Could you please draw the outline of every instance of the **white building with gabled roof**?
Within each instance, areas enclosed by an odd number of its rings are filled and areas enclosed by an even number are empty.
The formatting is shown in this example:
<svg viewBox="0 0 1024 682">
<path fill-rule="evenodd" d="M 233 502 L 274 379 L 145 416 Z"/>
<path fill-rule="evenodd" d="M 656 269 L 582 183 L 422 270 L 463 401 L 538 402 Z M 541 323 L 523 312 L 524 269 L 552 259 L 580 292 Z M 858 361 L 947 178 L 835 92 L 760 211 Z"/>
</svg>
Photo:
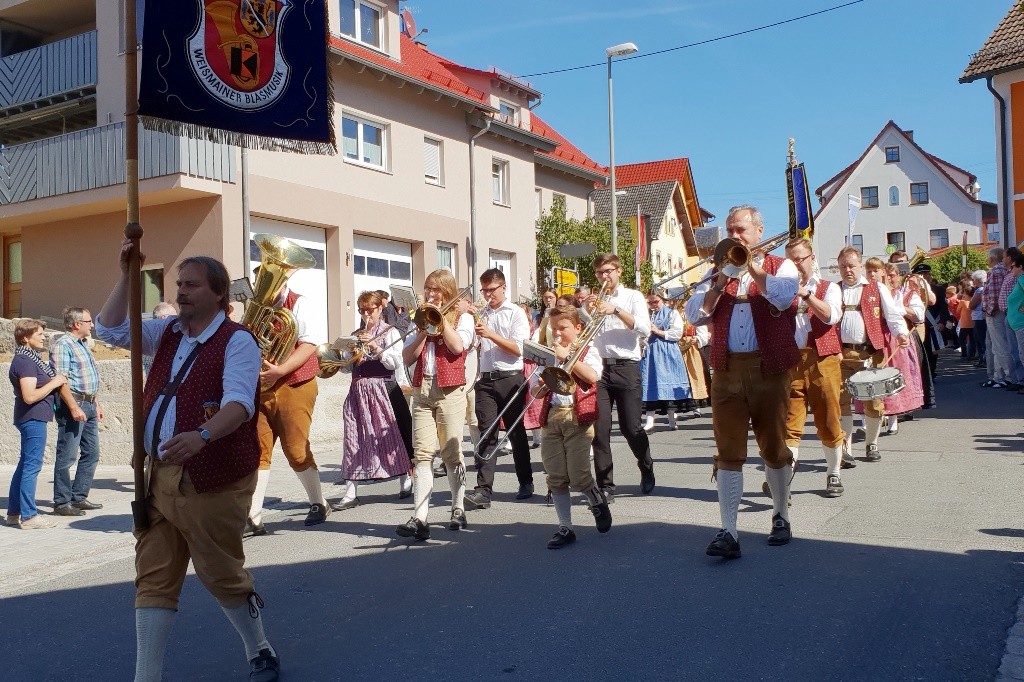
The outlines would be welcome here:
<svg viewBox="0 0 1024 682">
<path fill-rule="evenodd" d="M 979 186 L 975 175 L 926 152 L 914 139 L 913 131 L 902 129 L 890 119 L 857 160 L 815 190 L 821 204 L 815 216 L 815 250 L 822 267 L 835 266 L 837 253 L 846 245 L 849 234 L 849 194 L 859 198 L 861 203 L 852 232 L 852 242 L 866 257 L 877 256 L 885 258 L 893 248 L 905 250 L 912 255 L 918 246 L 927 251 L 959 243 L 966 231 L 968 244 L 977 244 L 985 241 L 983 222 L 983 202 L 978 199 Z"/>
</svg>

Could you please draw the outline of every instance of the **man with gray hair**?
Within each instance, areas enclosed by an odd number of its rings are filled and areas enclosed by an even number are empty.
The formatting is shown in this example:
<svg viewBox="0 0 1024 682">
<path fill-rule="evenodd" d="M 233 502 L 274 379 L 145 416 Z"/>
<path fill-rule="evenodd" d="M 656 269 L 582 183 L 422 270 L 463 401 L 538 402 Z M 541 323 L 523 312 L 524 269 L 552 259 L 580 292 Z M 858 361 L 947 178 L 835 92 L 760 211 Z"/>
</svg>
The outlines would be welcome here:
<svg viewBox="0 0 1024 682">
<path fill-rule="evenodd" d="M 987 282 L 982 295 L 982 305 L 987 326 L 986 361 L 988 379 L 980 385 L 986 388 L 1005 388 L 1012 382 L 1010 353 L 1005 332 L 1006 309 L 1000 306 L 999 296 L 1004 279 L 1007 277 L 1008 271 L 1003 262 L 1004 252 L 1002 248 L 997 247 L 989 250 L 988 257 L 990 267 Z"/>
<path fill-rule="evenodd" d="M 88 497 L 99 457 L 98 423 L 104 419 L 104 409 L 97 399 L 100 383 L 99 371 L 87 342 L 94 324 L 90 310 L 79 307 L 68 307 L 63 310 L 64 327 L 67 333 L 56 340 L 50 351 L 50 364 L 56 372 L 68 377 L 69 394 L 63 394 L 55 409 L 57 432 L 54 477 L 54 514 L 62 516 L 84 516 L 87 510 L 101 509 L 103 505 L 89 501 Z M 70 467 L 78 460 L 74 481 L 70 477 Z"/>
</svg>

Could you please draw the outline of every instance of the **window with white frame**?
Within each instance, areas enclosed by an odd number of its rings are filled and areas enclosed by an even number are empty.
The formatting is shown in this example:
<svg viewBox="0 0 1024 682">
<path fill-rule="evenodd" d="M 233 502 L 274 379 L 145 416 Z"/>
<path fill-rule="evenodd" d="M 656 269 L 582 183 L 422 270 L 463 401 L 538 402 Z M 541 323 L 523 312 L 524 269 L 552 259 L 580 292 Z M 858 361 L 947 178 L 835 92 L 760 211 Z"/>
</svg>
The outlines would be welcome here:
<svg viewBox="0 0 1024 682">
<path fill-rule="evenodd" d="M 447 269 L 454 275 L 458 276 L 455 271 L 456 263 L 456 245 L 443 242 L 437 242 L 437 267 Z"/>
<path fill-rule="evenodd" d="M 864 252 L 863 235 L 857 234 L 853 234 L 852 237 L 852 241 L 850 245 L 857 249 L 862 255 Z"/>
<path fill-rule="evenodd" d="M 942 229 L 930 229 L 930 249 L 944 248 L 949 246 L 949 230 L 944 228 Z"/>
<path fill-rule="evenodd" d="M 535 217 L 538 221 L 542 217 L 543 213 L 543 194 L 541 188 L 537 187 L 535 190 L 535 197 L 536 201 L 535 212 Z"/>
<path fill-rule="evenodd" d="M 343 115 L 342 122 L 343 154 L 345 159 L 351 161 L 383 169 L 387 169 L 387 138 L 388 126 L 349 115 Z"/>
<path fill-rule="evenodd" d="M 499 100 L 499 117 L 504 122 L 513 125 L 518 125 L 520 121 L 520 108 L 516 105 L 503 100 Z"/>
<path fill-rule="evenodd" d="M 426 183 L 439 186 L 443 185 L 443 141 L 428 137 L 424 137 L 424 175 Z"/>
<path fill-rule="evenodd" d="M 677 223 L 677 219 L 673 216 L 668 216 L 666 223 L 666 230 L 667 234 L 671 236 L 675 234 Z"/>
<path fill-rule="evenodd" d="M 339 0 L 340 33 L 352 39 L 378 49 L 384 49 L 383 37 L 385 33 L 384 26 L 384 11 L 382 7 L 376 4 L 362 0 Z"/>
<path fill-rule="evenodd" d="M 496 159 L 492 159 L 492 200 L 494 204 L 505 206 L 510 206 L 509 195 L 509 165 L 507 161 Z"/>
<path fill-rule="evenodd" d="M 911 195 L 911 204 L 925 204 L 929 203 L 928 186 L 928 182 L 922 182 L 920 183 L 911 183 L 910 187 Z"/>
</svg>

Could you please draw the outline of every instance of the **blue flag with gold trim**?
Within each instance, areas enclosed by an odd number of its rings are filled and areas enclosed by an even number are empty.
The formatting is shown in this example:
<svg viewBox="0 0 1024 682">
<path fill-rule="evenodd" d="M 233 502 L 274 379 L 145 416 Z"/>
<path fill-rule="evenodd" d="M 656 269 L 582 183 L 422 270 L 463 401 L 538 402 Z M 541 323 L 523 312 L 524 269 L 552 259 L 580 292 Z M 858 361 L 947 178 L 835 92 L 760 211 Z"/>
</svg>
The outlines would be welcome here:
<svg viewBox="0 0 1024 682">
<path fill-rule="evenodd" d="M 327 59 L 328 39 L 326 0 L 147 0 L 145 8 L 139 113 L 146 128 L 253 148 L 331 154 L 336 151 L 333 121 L 333 96 Z"/>
<path fill-rule="evenodd" d="M 796 160 L 794 149 L 794 140 L 790 139 L 789 157 L 786 169 L 786 177 L 789 211 L 789 233 L 790 239 L 806 238 L 812 239 L 814 231 L 813 208 L 804 165 Z"/>
</svg>

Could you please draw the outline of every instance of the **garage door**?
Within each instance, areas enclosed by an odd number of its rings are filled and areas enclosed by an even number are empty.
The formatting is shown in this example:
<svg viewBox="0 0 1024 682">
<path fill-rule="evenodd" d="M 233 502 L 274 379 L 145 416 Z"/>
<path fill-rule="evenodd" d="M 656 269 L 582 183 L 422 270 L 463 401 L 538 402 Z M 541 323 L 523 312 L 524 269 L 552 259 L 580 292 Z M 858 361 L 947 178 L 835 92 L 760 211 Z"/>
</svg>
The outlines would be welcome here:
<svg viewBox="0 0 1024 682">
<path fill-rule="evenodd" d="M 251 234 L 268 233 L 287 238 L 310 252 L 315 261 L 314 267 L 297 271 L 288 279 L 288 286 L 297 293 L 305 297 L 307 306 L 316 313 L 307 320 L 308 334 L 322 343 L 327 341 L 327 326 L 328 297 L 326 267 L 326 234 L 323 228 L 257 217 L 251 217 Z M 250 267 L 248 273 L 250 277 L 253 269 L 260 264 L 260 252 L 254 241 L 250 243 Z"/>
<path fill-rule="evenodd" d="M 354 235 L 354 291 L 356 297 L 364 291 L 379 290 L 389 291 L 390 284 L 412 286 L 412 247 L 408 243 L 358 235 Z M 360 320 L 355 306 L 353 306 L 354 321 L 357 327 Z"/>
</svg>

